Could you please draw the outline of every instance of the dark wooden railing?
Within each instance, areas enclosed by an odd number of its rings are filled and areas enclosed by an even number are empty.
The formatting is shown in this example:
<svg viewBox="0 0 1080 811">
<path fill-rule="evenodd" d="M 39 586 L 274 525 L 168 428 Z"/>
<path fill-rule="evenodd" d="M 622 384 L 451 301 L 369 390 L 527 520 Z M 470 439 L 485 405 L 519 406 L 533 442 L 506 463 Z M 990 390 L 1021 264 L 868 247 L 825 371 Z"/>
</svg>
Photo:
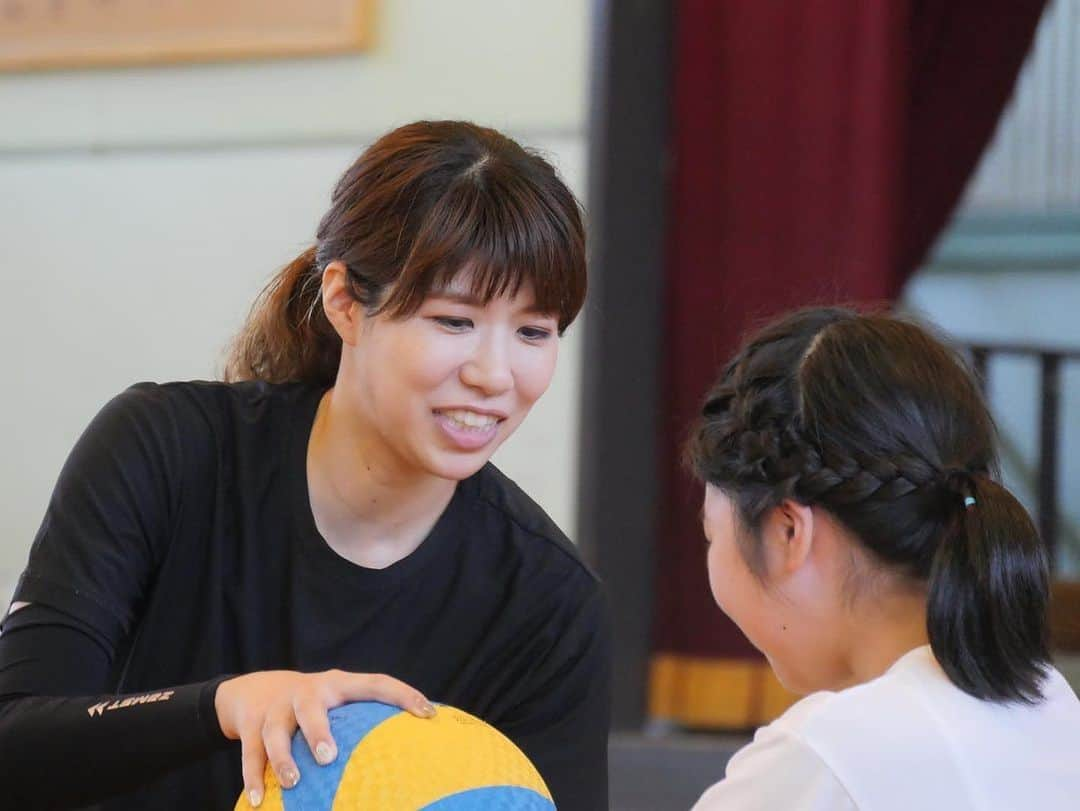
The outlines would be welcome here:
<svg viewBox="0 0 1080 811">
<path fill-rule="evenodd" d="M 1052 567 L 1056 565 L 1059 530 L 1059 475 L 1060 471 L 1059 452 L 1062 365 L 1066 362 L 1080 361 L 1080 350 L 1070 350 L 1023 344 L 973 343 L 969 345 L 974 368 L 984 392 L 988 397 L 989 361 L 994 356 L 1018 356 L 1037 359 L 1040 365 L 1039 444 L 1036 521 L 1042 537 L 1048 548 Z"/>
<path fill-rule="evenodd" d="M 1047 544 L 1052 574 L 1056 570 L 1058 546 L 1061 535 L 1059 495 L 1061 412 L 1061 391 L 1062 369 L 1065 363 L 1080 361 L 1080 351 L 1021 344 L 971 343 L 969 347 L 973 365 L 985 395 L 989 398 L 989 360 L 995 356 L 1018 356 L 1036 359 L 1040 365 L 1039 454 L 1037 465 L 1037 495 L 1036 520 L 1042 539 Z M 1051 641 L 1057 651 L 1080 653 L 1080 579 L 1074 575 L 1070 578 L 1054 577 L 1049 613 Z"/>
</svg>

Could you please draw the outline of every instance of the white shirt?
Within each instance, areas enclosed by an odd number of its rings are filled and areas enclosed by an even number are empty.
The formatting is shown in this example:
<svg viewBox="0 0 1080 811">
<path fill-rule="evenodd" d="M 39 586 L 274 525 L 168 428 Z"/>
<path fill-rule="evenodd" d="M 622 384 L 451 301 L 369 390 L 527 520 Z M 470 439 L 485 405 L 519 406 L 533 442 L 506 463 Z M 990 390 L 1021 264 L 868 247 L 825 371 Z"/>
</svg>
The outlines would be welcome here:
<svg viewBox="0 0 1080 811">
<path fill-rule="evenodd" d="M 1048 811 L 1052 809 L 1080 809 L 1080 702 L 1060 673 L 1051 668 L 1043 686 L 1045 701 L 1037 705 L 1003 704 L 977 700 L 950 683 L 927 645 L 906 653 L 881 678 L 837 692 L 818 692 L 800 701 L 773 723 L 757 731 L 753 741 L 734 755 L 728 764 L 725 779 L 707 790 L 692 811 L 906 811 L 932 809 L 995 811 Z"/>
</svg>

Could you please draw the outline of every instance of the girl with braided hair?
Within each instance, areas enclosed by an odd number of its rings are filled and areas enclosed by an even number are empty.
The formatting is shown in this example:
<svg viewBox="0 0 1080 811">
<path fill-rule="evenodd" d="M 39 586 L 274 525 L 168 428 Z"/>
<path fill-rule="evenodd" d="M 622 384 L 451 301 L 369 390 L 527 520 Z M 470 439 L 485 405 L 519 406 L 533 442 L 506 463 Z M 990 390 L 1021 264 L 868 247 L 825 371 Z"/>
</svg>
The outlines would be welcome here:
<svg viewBox="0 0 1080 811">
<path fill-rule="evenodd" d="M 807 696 L 755 736 L 728 764 L 726 778 L 705 792 L 695 809 L 1042 809 L 1075 808 L 1080 792 L 1080 702 L 1049 659 L 1047 644 L 1048 567 L 1045 549 L 1024 507 L 996 478 L 994 425 L 971 375 L 958 355 L 922 327 L 893 316 L 819 307 L 786 315 L 753 336 L 730 362 L 708 396 L 688 448 L 688 459 L 705 486 L 703 516 L 711 590 L 718 604 L 764 654 L 786 687 Z"/>
</svg>

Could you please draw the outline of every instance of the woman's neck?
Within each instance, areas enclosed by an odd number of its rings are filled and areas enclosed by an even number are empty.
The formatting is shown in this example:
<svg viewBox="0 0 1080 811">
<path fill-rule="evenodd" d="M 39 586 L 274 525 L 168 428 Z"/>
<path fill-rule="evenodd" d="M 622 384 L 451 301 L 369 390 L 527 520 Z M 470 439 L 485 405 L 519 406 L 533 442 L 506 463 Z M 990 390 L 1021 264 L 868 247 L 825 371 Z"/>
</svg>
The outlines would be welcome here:
<svg viewBox="0 0 1080 811">
<path fill-rule="evenodd" d="M 851 644 L 848 653 L 848 662 L 852 676 L 851 685 L 869 681 L 885 673 L 897 660 L 910 651 L 928 643 L 926 624 L 926 597 L 924 589 L 917 585 L 904 584 L 880 593 L 864 595 L 857 603 L 850 625 Z"/>
<path fill-rule="evenodd" d="M 380 441 L 375 431 L 357 419 L 357 410 L 333 387 L 323 397 L 318 408 L 308 444 L 307 472 L 310 503 L 317 528 L 334 551 L 349 560 L 370 568 L 385 568 L 415 550 L 429 533 L 451 500 L 457 482 L 436 477 L 408 466 Z"/>
</svg>

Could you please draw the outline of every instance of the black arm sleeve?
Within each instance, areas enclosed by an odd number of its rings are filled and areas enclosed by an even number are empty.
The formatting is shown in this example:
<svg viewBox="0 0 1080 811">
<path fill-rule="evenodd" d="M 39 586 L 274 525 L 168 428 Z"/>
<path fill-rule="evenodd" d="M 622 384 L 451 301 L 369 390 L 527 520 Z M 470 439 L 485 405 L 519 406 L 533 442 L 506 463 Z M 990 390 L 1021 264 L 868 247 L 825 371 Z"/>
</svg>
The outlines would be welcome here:
<svg viewBox="0 0 1080 811">
<path fill-rule="evenodd" d="M 610 624 L 606 600 L 598 584 L 591 580 L 587 596 L 565 597 L 561 604 L 574 613 L 572 617 L 554 616 L 547 629 L 534 635 L 535 645 L 522 648 L 522 655 L 531 661 L 528 678 L 522 682 L 506 714 L 493 723 L 523 749 L 544 777 L 559 811 L 602 811 L 608 809 L 608 737 L 610 721 L 611 667 Z"/>
<path fill-rule="evenodd" d="M 128 696 L 104 694 L 113 656 L 105 639 L 91 626 L 57 609 L 35 604 L 20 609 L 6 619 L 0 638 L 0 785 L 4 786 L 5 807 L 53 809 L 77 807 L 131 790 L 179 766 L 229 744 L 218 727 L 213 697 L 224 676 L 207 682 Z"/>
</svg>

